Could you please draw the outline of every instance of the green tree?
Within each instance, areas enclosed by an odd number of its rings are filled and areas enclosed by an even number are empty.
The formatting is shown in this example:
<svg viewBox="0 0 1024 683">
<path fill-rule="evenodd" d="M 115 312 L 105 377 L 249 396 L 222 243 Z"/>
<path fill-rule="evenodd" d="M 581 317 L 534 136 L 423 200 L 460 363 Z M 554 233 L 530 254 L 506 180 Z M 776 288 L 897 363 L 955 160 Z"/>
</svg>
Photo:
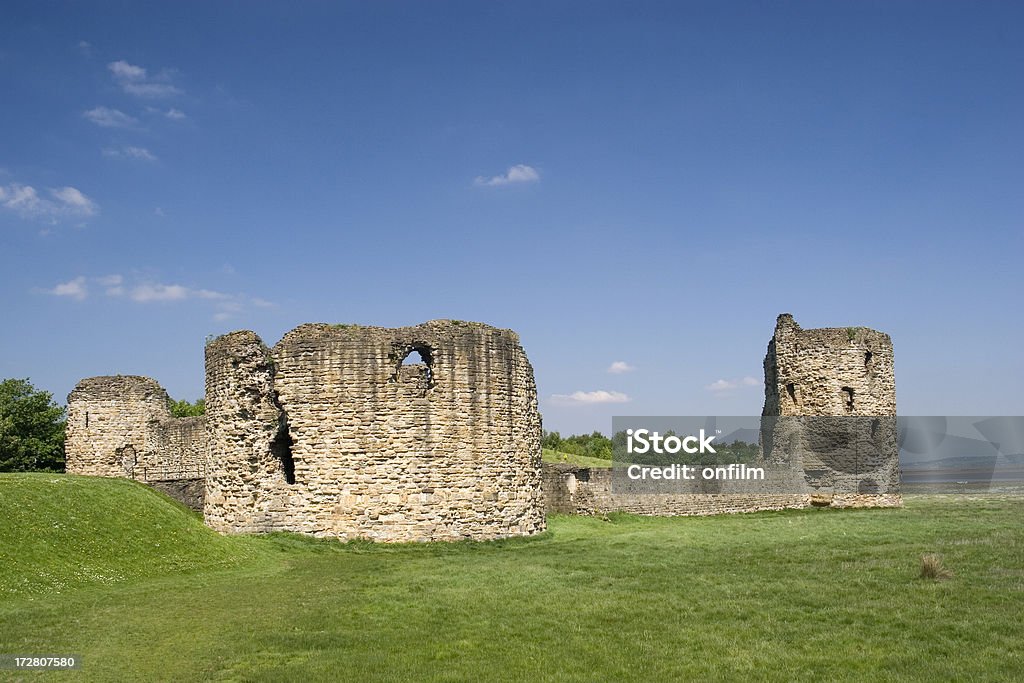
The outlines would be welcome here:
<svg viewBox="0 0 1024 683">
<path fill-rule="evenodd" d="M 0 382 L 0 472 L 25 471 L 64 471 L 65 409 L 54 403 L 50 392 L 36 390 L 28 379 L 7 379 Z"/>
<path fill-rule="evenodd" d="M 205 415 L 205 399 L 201 398 L 191 404 L 187 400 L 170 401 L 169 405 L 171 413 L 175 417 L 189 417 Z"/>
</svg>

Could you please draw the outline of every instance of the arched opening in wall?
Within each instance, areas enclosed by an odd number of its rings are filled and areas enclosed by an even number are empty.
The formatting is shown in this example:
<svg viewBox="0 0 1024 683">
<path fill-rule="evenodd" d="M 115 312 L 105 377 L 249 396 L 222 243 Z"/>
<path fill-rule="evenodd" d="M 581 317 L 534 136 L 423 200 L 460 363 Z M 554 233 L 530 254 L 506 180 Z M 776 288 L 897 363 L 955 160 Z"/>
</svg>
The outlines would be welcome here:
<svg viewBox="0 0 1024 683">
<path fill-rule="evenodd" d="M 421 354 L 417 349 L 412 349 L 405 357 L 402 362 L 403 366 L 420 364 L 427 365 Z"/>
<path fill-rule="evenodd" d="M 295 484 L 295 465 L 292 452 L 292 448 L 294 443 L 289 431 L 287 421 L 281 420 L 278 432 L 270 445 L 270 450 L 273 456 L 280 462 L 286 483 L 291 484 Z"/>
<path fill-rule="evenodd" d="M 421 344 L 414 344 L 401 347 L 395 355 L 400 359 L 392 380 L 401 381 L 415 381 L 420 388 L 428 389 L 434 385 L 434 375 L 433 371 L 434 359 L 431 347 Z"/>
<path fill-rule="evenodd" d="M 138 461 L 136 450 L 132 444 L 127 444 L 115 450 L 115 454 L 123 468 L 126 478 L 135 479 L 135 471 Z"/>
<path fill-rule="evenodd" d="M 794 405 L 798 403 L 797 398 L 796 391 L 796 387 L 795 383 L 786 383 L 786 390 L 790 400 Z"/>
<path fill-rule="evenodd" d="M 845 407 L 847 412 L 853 412 L 854 408 L 854 389 L 849 387 L 842 387 L 841 392 L 843 396 Z"/>
</svg>

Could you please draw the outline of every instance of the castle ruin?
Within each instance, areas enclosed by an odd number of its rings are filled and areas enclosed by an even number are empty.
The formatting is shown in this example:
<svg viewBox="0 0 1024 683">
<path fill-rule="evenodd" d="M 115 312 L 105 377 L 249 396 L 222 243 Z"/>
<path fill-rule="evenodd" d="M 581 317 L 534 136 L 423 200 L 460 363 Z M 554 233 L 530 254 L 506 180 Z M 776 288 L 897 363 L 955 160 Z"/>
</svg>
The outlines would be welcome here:
<svg viewBox="0 0 1024 683">
<path fill-rule="evenodd" d="M 192 445 L 206 444 L 203 510 L 207 525 L 222 532 L 294 531 L 320 536 L 396 541 L 486 539 L 533 534 L 546 528 L 540 482 L 541 428 L 533 371 L 515 333 L 476 323 L 433 321 L 418 326 L 393 329 L 338 325 L 303 325 L 290 332 L 271 350 L 252 331 L 229 333 L 206 344 L 206 431 Z M 157 434 L 177 428 L 166 408 L 166 395 L 152 379 L 111 377 L 83 380 L 69 397 L 68 472 L 129 477 L 174 459 L 172 451 L 160 451 Z M 134 468 L 126 469 L 122 459 L 126 448 L 137 453 Z M 415 352 L 423 362 L 404 363 Z"/>
<path fill-rule="evenodd" d="M 702 492 L 653 493 L 616 490 L 612 469 L 560 464 L 545 467 L 544 484 L 549 511 L 590 514 L 616 511 L 653 515 L 698 515 L 826 506 L 831 507 L 891 507 L 900 505 L 893 346 L 889 335 L 863 327 L 802 329 L 790 314 L 780 314 L 764 360 L 765 397 L 760 424 L 760 454 L 757 463 L 772 472 L 770 487 L 739 483 L 714 484 Z"/>
<path fill-rule="evenodd" d="M 194 418 L 172 418 L 166 392 L 152 379 L 128 375 L 83 379 L 68 396 L 67 472 L 143 480 L 202 511 L 208 526 L 225 533 L 291 531 L 320 536 L 395 541 L 490 539 L 534 534 L 545 529 L 545 512 L 603 513 L 616 510 L 646 514 L 690 515 L 806 507 L 810 505 L 880 506 L 899 505 L 892 342 L 887 335 L 863 327 L 802 330 L 789 314 L 780 315 L 765 358 L 765 398 L 761 434 L 762 460 L 788 472 L 808 490 L 780 495 L 749 490 L 677 495 L 623 495 L 612 492 L 610 470 L 563 465 L 542 465 L 541 425 L 533 370 L 515 332 L 477 323 L 442 320 L 401 328 L 316 324 L 299 325 L 270 349 L 253 331 L 231 332 L 206 344 L 206 415 Z"/>
</svg>

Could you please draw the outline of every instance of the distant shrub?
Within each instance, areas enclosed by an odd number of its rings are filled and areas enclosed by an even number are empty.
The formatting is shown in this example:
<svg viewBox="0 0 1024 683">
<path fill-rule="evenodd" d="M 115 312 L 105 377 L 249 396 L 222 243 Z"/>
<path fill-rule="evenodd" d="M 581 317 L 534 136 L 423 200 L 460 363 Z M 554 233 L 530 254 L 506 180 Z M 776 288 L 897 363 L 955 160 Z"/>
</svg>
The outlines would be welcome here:
<svg viewBox="0 0 1024 683">
<path fill-rule="evenodd" d="M 205 400 L 201 398 L 194 403 L 190 403 L 186 400 L 170 401 L 169 405 L 171 413 L 174 417 L 191 417 L 205 415 Z"/>
<path fill-rule="evenodd" d="M 953 572 L 944 567 L 941 556 L 935 553 L 922 555 L 921 562 L 920 578 L 939 581 L 948 579 L 953 576 Z"/>
</svg>

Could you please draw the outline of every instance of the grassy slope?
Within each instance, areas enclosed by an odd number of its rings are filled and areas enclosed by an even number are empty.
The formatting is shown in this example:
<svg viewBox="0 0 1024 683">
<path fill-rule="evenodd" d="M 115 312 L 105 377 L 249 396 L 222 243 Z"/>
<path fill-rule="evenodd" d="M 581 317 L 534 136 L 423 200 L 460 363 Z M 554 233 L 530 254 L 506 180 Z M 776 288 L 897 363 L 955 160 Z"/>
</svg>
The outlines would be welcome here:
<svg viewBox="0 0 1024 683">
<path fill-rule="evenodd" d="M 571 454 L 549 449 L 543 449 L 543 461 L 550 463 L 569 463 L 585 467 L 598 467 L 609 468 L 613 465 L 612 461 L 596 458 Z"/>
<path fill-rule="evenodd" d="M 64 591 L 79 585 L 110 584 L 140 577 L 243 563 L 257 550 L 245 539 L 224 539 L 205 527 L 197 514 L 146 487 L 131 481 L 48 474 L 0 474 L 0 598 L 11 595 L 31 596 Z"/>
<path fill-rule="evenodd" d="M 1010 680 L 1024 676 L 1020 643 L 1024 638 L 1024 540 L 1022 499 L 918 498 L 902 510 L 850 511 L 799 511 L 705 518 L 555 517 L 543 537 L 491 543 L 382 546 L 320 542 L 288 535 L 233 540 L 202 532 L 181 510 L 150 496 L 143 505 L 149 518 L 184 520 L 200 547 L 182 575 L 163 558 L 160 571 L 134 572 L 117 586 L 96 584 L 57 594 L 0 602 L 0 652 L 64 652 L 84 655 L 83 680 L 685 680 L 689 679 Z M 937 584 L 916 578 L 921 553 L 938 551 L 957 576 Z M 156 553 L 154 538 L 137 538 L 140 554 L 106 554 L 104 563 Z M 65 505 L 88 493 L 89 485 L 80 481 L 65 490 Z M 35 540 L 72 533 L 40 525 Z M 100 525 L 78 529 L 82 536 L 109 535 Z M 76 562 L 60 551 L 52 563 L 66 568 Z M 136 494 L 136 487 L 120 483 L 121 492 Z M 13 533 L 4 520 L 0 537 Z"/>
</svg>

